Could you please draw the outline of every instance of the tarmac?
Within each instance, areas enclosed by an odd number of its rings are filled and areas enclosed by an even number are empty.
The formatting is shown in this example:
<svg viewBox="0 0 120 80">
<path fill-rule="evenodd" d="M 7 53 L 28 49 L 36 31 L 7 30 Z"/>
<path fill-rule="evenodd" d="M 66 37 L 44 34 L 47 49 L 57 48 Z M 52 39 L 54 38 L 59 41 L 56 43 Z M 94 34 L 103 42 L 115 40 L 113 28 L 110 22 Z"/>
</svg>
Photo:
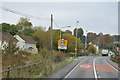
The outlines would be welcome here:
<svg viewBox="0 0 120 80">
<path fill-rule="evenodd" d="M 66 74 L 68 74 L 80 61 L 84 58 L 86 57 L 82 57 L 78 59 L 75 59 L 75 60 L 64 67 L 58 70 L 54 73 L 48 76 L 48 78 L 64 78 Z M 106 60 L 106 61 L 119 71 L 120 71 L 120 70 L 120 68 L 118 68 L 118 64 L 110 60 L 109 56 Z M 120 72 L 119 73 L 118 75 L 120 76 Z M 120 78 L 118 79 L 120 80 Z"/>
</svg>

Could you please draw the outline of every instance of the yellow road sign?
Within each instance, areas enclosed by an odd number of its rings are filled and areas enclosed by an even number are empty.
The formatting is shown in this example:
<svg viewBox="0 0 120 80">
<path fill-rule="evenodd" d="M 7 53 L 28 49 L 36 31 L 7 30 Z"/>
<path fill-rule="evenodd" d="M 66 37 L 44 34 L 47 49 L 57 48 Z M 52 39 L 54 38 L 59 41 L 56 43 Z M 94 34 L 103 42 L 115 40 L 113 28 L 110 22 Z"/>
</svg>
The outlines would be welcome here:
<svg viewBox="0 0 120 80">
<path fill-rule="evenodd" d="M 58 46 L 67 46 L 67 40 L 58 40 Z"/>
</svg>

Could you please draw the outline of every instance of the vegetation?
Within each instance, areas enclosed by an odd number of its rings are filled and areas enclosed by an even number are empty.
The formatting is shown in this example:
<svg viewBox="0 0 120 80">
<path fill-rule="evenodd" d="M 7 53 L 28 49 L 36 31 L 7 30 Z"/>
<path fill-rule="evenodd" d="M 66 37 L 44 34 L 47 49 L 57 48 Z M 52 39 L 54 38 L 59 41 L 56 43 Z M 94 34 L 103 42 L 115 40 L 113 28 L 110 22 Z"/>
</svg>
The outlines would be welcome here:
<svg viewBox="0 0 120 80">
<path fill-rule="evenodd" d="M 103 54 L 101 53 L 96 53 L 96 56 L 101 56 Z"/>
<path fill-rule="evenodd" d="M 115 53 L 117 54 L 111 56 L 111 60 L 117 63 L 118 63 L 118 67 L 120 67 L 120 54 L 119 53 Z"/>
<path fill-rule="evenodd" d="M 52 30 L 53 44 L 53 54 L 50 53 L 51 46 L 50 45 L 51 41 L 49 40 L 51 39 L 50 32 L 51 34 L 50 27 L 47 31 L 45 27 L 37 26 L 38 27 L 33 27 L 32 22 L 31 24 L 30 19 L 22 17 L 21 17 L 18 23 L 16 24 L 1 23 L 0 26 L 2 26 L 2 31 L 5 32 L 12 34 L 13 36 L 17 34 L 23 34 L 31 37 L 37 42 L 36 45 L 39 51 L 38 50 L 38 54 L 33 54 L 29 52 L 18 50 L 20 49 L 16 47 L 16 43 L 12 42 L 10 42 L 6 45 L 2 46 L 5 48 L 2 51 L 2 58 L 3 64 L 2 62 L 3 70 L 4 70 L 8 68 L 12 68 L 16 67 L 30 64 L 35 63 L 42 62 L 43 60 L 42 66 L 41 64 L 28 67 L 29 68 L 23 68 L 21 71 L 24 71 L 20 73 L 20 74 L 23 78 L 30 77 L 39 77 L 43 78 L 48 76 L 48 75 L 61 67 L 65 66 L 67 64 L 73 60 L 69 57 L 73 57 L 74 55 L 81 56 L 86 56 L 91 55 L 89 54 L 95 55 L 96 51 L 96 46 L 95 48 L 94 44 L 99 46 L 101 50 L 102 49 L 105 48 L 107 49 L 114 50 L 114 52 L 116 52 L 115 48 L 116 48 L 115 46 L 119 47 L 120 45 L 117 43 L 115 44 L 114 41 L 118 41 L 116 37 L 119 37 L 117 36 L 112 36 L 108 34 L 106 35 L 104 35 L 101 33 L 97 35 L 96 33 L 88 33 L 87 36 L 87 44 L 89 43 L 92 42 L 92 44 L 87 45 L 87 48 L 88 49 L 84 49 L 85 39 L 84 32 L 82 28 L 78 28 L 78 29 L 75 28 L 73 33 L 72 35 L 72 31 L 68 30 L 64 31 L 61 31 L 61 38 L 67 40 L 67 50 L 58 50 L 58 41 L 60 38 L 60 30 Z M 111 59 L 118 63 L 119 63 L 119 61 L 120 57 L 116 55 L 112 58 Z M 77 54 L 75 53 L 76 41 L 77 39 Z M 102 55 L 101 54 L 101 53 L 97 53 L 96 56 Z M 46 60 L 50 60 L 50 62 L 43 62 Z M 15 72 L 13 72 L 13 76 L 14 75 L 18 74 Z M 77 31 L 77 38 L 76 35 L 76 29 Z M 26 72 L 24 72 L 25 69 Z M 114 47 L 111 46 L 113 46 L 114 44 Z M 31 69 L 32 67 L 32 71 Z M 28 75 L 29 74 L 31 75 Z M 18 78 L 18 75 L 17 76 Z"/>
<path fill-rule="evenodd" d="M 95 55 L 96 51 L 96 47 L 92 44 L 89 44 L 88 47 L 88 49 L 87 49 L 89 53 L 92 53 L 90 54 Z"/>
</svg>

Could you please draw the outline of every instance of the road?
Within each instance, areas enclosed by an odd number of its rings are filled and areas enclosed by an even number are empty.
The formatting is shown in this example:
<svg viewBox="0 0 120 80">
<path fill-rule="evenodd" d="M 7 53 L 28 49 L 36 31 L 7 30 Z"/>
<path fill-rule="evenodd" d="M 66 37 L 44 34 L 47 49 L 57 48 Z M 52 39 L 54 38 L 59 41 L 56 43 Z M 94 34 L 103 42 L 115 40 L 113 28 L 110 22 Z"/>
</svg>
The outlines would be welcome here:
<svg viewBox="0 0 120 80">
<path fill-rule="evenodd" d="M 69 78 L 74 78 L 72 79 L 76 78 L 80 80 L 83 79 L 87 78 L 86 79 L 102 80 L 104 79 L 107 80 L 105 79 L 110 80 L 118 80 L 118 70 L 116 69 L 112 66 L 106 61 L 107 57 L 95 57 L 91 56 L 93 57 L 87 57 L 81 60 L 80 63 L 79 63 L 65 76 L 65 80 Z"/>
</svg>

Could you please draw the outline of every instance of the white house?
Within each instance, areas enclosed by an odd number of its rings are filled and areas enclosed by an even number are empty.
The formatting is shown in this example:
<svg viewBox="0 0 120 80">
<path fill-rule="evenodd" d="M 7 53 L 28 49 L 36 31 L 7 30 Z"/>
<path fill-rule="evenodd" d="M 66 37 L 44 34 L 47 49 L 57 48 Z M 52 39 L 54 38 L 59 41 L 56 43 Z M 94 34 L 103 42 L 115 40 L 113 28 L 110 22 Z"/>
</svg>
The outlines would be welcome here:
<svg viewBox="0 0 120 80">
<path fill-rule="evenodd" d="M 20 50 L 24 50 L 28 52 L 34 53 L 34 54 L 38 53 L 38 49 L 36 47 L 36 43 L 38 43 L 31 38 L 31 37 L 19 34 L 20 35 L 15 35 L 14 37 L 18 40 L 17 44 L 17 48 L 18 46 Z"/>
<path fill-rule="evenodd" d="M 4 32 L 0 32 L 0 49 L 3 49 L 4 50 L 6 46 L 7 48 L 7 46 L 9 42 L 13 42 L 15 45 L 18 41 L 18 40 L 14 38 L 11 34 Z"/>
</svg>

